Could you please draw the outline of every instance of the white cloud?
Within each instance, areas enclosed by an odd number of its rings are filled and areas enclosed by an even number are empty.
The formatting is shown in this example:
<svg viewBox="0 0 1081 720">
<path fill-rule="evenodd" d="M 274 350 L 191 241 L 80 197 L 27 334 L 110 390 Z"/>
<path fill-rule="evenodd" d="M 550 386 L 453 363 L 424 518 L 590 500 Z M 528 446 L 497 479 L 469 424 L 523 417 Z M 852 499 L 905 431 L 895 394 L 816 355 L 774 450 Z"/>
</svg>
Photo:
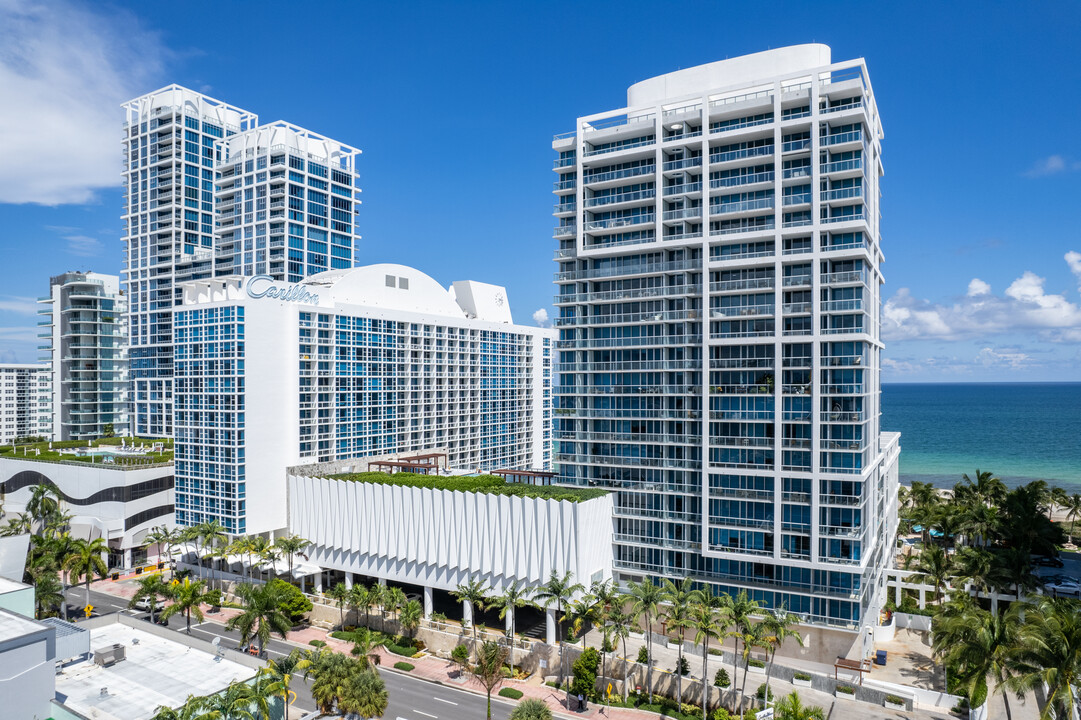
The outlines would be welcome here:
<svg viewBox="0 0 1081 720">
<path fill-rule="evenodd" d="M 1002 296 L 993 294 L 988 283 L 975 278 L 970 282 L 965 296 L 957 299 L 951 304 L 941 304 L 914 297 L 907 288 L 902 288 L 884 304 L 882 314 L 882 329 L 885 340 L 955 340 L 967 337 L 979 337 L 1016 331 L 1036 331 L 1046 340 L 1065 342 L 1081 342 L 1081 307 L 1060 294 L 1048 294 L 1045 289 L 1045 279 L 1027 270 L 1009 285 Z M 1081 269 L 1081 253 L 1067 253 L 1066 260 L 1072 270 Z"/>
<path fill-rule="evenodd" d="M 1068 251 L 1064 257 L 1068 266 L 1073 274 L 1077 277 L 1079 284 L 1079 290 L 1081 290 L 1081 253 L 1074 251 Z"/>
<path fill-rule="evenodd" d="M 16 296 L 0 296 L 0 311 L 13 313 L 21 315 L 36 315 L 38 309 L 42 307 L 36 303 L 35 298 Z"/>
<path fill-rule="evenodd" d="M 1023 174 L 1027 177 L 1033 178 L 1059 174 L 1071 171 L 1075 171 L 1081 169 L 1081 161 L 1072 161 L 1059 154 L 1054 154 L 1038 161 L 1028 170 Z"/>
<path fill-rule="evenodd" d="M 536 324 L 541 327 L 550 327 L 551 325 L 548 314 L 547 309 L 541 308 L 533 313 L 533 319 Z"/>
<path fill-rule="evenodd" d="M 63 237 L 67 242 L 67 248 L 68 252 L 74 255 L 82 257 L 92 257 L 100 255 L 103 245 L 101 241 L 96 238 L 83 235 L 71 235 Z"/>
<path fill-rule="evenodd" d="M 158 36 L 142 28 L 130 14 L 122 11 L 100 10 L 94 5 L 77 5 L 63 0 L 47 3 L 28 0 L 0 0 L 0 87 L 4 87 L 4 101 L 0 105 L 0 135 L 5 143 L 0 171 L 0 202 L 52 205 L 91 202 L 97 189 L 119 185 L 122 154 L 118 135 L 122 118 L 121 103 L 151 89 L 166 53 Z"/>
<path fill-rule="evenodd" d="M 991 286 L 987 283 L 977 278 L 973 278 L 969 284 L 967 294 L 968 297 L 977 297 L 991 294 Z"/>
<path fill-rule="evenodd" d="M 1031 355 L 1021 352 L 997 351 L 990 347 L 983 347 L 977 355 L 976 360 L 985 367 L 1004 367 L 1009 369 L 1018 370 L 1024 369 L 1029 367 L 1032 361 Z"/>
</svg>

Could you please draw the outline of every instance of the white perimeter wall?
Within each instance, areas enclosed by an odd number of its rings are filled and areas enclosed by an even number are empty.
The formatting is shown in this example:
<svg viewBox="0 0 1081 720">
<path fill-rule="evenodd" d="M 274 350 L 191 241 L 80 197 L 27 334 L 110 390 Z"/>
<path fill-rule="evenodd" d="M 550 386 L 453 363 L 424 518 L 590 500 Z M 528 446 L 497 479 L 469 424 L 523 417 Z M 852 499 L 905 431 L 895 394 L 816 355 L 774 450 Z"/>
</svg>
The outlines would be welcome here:
<svg viewBox="0 0 1081 720">
<path fill-rule="evenodd" d="M 546 581 L 553 570 L 560 574 L 569 571 L 587 587 L 595 575 L 603 579 L 611 578 L 612 550 L 612 495 L 581 502 L 561 501 L 459 492 L 295 476 L 289 476 L 290 531 L 314 542 L 308 558 L 322 567 L 452 591 L 470 578 L 484 581 L 497 591 L 514 581 L 532 586 Z"/>
</svg>

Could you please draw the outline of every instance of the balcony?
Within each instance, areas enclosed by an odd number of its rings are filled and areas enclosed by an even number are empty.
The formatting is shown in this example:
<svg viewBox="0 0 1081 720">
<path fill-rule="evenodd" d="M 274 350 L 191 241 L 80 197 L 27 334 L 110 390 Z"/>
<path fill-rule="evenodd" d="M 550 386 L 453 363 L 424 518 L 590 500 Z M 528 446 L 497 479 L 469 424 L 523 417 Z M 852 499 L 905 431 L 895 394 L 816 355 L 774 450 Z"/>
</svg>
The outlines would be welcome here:
<svg viewBox="0 0 1081 720">
<path fill-rule="evenodd" d="M 693 208 L 686 208 L 664 211 L 662 218 L 664 221 L 668 221 L 688 219 L 700 219 L 702 216 L 702 207 L 695 207 Z"/>
<path fill-rule="evenodd" d="M 829 147 L 849 143 L 858 142 L 862 143 L 863 139 L 862 129 L 835 134 L 822 136 L 820 140 L 823 147 Z"/>
<path fill-rule="evenodd" d="M 863 167 L 862 158 L 854 158 L 851 159 L 820 164 L 820 172 L 824 174 L 858 171 L 862 171 Z"/>
<path fill-rule="evenodd" d="M 554 238 L 566 238 L 575 237 L 577 233 L 577 225 L 573 224 L 569 225 L 563 225 L 555 227 L 553 231 Z"/>
<path fill-rule="evenodd" d="M 583 224 L 586 231 L 609 230 L 648 224 L 655 222 L 655 214 L 651 213 L 647 213 L 632 216 L 588 221 Z"/>
<path fill-rule="evenodd" d="M 607 147 L 596 148 L 587 146 L 583 154 L 584 157 L 593 157 L 606 154 L 651 146 L 655 145 L 655 138 L 649 137 L 629 142 Z"/>
<path fill-rule="evenodd" d="M 772 170 L 767 172 L 753 173 L 721 178 L 711 179 L 709 183 L 711 189 L 727 188 L 762 183 L 774 182 L 775 174 Z"/>
<path fill-rule="evenodd" d="M 663 163 L 662 168 L 665 172 L 685 169 L 695 167 L 701 167 L 702 163 L 702 156 L 692 157 L 668 161 Z"/>
<path fill-rule="evenodd" d="M 629 202 L 643 201 L 655 198 L 656 194 L 654 189 L 649 189 L 614 195 L 597 196 L 586 198 L 583 202 L 584 207 L 590 208 Z"/>
<path fill-rule="evenodd" d="M 820 192 L 820 200 L 823 202 L 853 199 L 863 199 L 863 186 L 850 187 L 837 188 Z M 810 202 L 809 195 L 806 202 Z"/>
<path fill-rule="evenodd" d="M 711 203 L 710 208 L 710 215 L 755 211 L 774 208 L 774 197 L 768 197 L 734 202 L 722 203 Z"/>
<path fill-rule="evenodd" d="M 810 149 L 811 145 L 811 138 L 802 138 L 799 139 L 788 141 L 782 143 L 782 153 L 788 153 L 799 152 Z"/>
<path fill-rule="evenodd" d="M 686 183 L 678 185 L 666 186 L 663 191 L 664 196 L 687 194 L 702 192 L 702 182 L 694 182 L 692 183 Z"/>
<path fill-rule="evenodd" d="M 710 163 L 721 163 L 754 157 L 772 156 L 774 153 L 774 145 L 769 145 L 715 153 L 710 155 Z"/>
</svg>

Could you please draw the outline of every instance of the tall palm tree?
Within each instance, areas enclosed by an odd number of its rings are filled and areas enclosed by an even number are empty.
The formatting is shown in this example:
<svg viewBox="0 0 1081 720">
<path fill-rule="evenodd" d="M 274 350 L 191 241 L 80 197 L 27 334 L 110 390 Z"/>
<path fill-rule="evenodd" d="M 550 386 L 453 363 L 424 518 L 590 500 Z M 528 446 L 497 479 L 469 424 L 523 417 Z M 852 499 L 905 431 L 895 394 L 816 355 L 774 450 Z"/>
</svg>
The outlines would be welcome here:
<svg viewBox="0 0 1081 720">
<path fill-rule="evenodd" d="M 472 671 L 474 676 L 487 691 L 487 720 L 491 720 L 491 692 L 504 680 L 503 667 L 506 660 L 506 649 L 493 642 L 484 642 L 478 651 L 476 662 Z"/>
<path fill-rule="evenodd" d="M 267 681 L 266 692 L 281 696 L 283 709 L 288 707 L 288 697 L 292 676 L 307 668 L 311 661 L 298 649 L 294 649 L 289 654 L 277 659 L 268 659 L 267 665 L 259 670 L 259 676 Z"/>
<path fill-rule="evenodd" d="M 421 603 L 416 600 L 408 600 L 402 607 L 399 613 L 399 624 L 402 632 L 412 640 L 419 626 L 423 611 Z"/>
<path fill-rule="evenodd" d="M 161 558 L 163 554 L 168 559 L 164 562 L 168 562 L 172 560 L 172 549 L 177 544 L 179 537 L 179 532 L 176 528 L 170 529 L 163 525 L 154 527 L 147 535 L 145 539 L 148 544 L 156 545 L 158 549 L 159 562 L 162 562 Z"/>
<path fill-rule="evenodd" d="M 579 593 L 584 592 L 584 586 L 580 583 L 574 582 L 572 573 L 568 571 L 561 576 L 553 570 L 548 580 L 534 590 L 533 599 L 546 609 L 556 606 L 556 641 L 560 646 L 560 665 L 558 679 L 558 685 L 562 686 L 565 674 L 564 669 L 564 655 L 561 640 L 561 629 L 559 618 L 563 615 L 564 607 Z"/>
<path fill-rule="evenodd" d="M 989 507 L 997 506 L 1004 500 L 1008 491 L 1002 480 L 996 477 L 990 472 L 976 469 L 975 479 L 971 478 L 966 474 L 962 474 L 963 486 L 959 484 L 958 487 L 968 487 L 977 501 Z"/>
<path fill-rule="evenodd" d="M 752 624 L 752 614 L 758 610 L 759 606 L 757 602 L 749 598 L 745 590 L 741 590 L 736 597 L 726 594 L 721 596 L 721 609 L 725 614 L 730 625 L 733 629 L 725 634 L 735 638 L 735 645 L 733 663 L 733 672 L 731 681 L 733 697 L 735 693 L 736 680 L 738 675 L 738 660 L 740 656 L 739 646 Z M 740 702 L 742 707 L 742 696 Z"/>
<path fill-rule="evenodd" d="M 740 686 L 740 718 L 744 717 L 744 707 L 745 687 L 747 680 L 751 651 L 755 648 L 766 648 L 769 641 L 767 631 L 762 622 L 752 622 L 737 636 L 737 640 L 743 640 L 744 648 L 741 656 L 744 666 L 743 680 Z"/>
<path fill-rule="evenodd" d="M 152 574 L 143 577 L 140 581 L 135 594 L 130 600 L 128 607 L 133 609 L 139 601 L 144 598 L 148 600 L 150 609 L 150 620 L 154 624 L 157 603 L 160 597 L 168 597 L 170 593 L 170 586 L 162 580 L 161 576 L 157 574 Z"/>
<path fill-rule="evenodd" d="M 102 538 L 97 538 L 91 541 L 80 539 L 75 540 L 72 551 L 64 565 L 64 569 L 70 573 L 72 577 L 82 577 L 85 585 L 85 605 L 90 606 L 89 587 L 95 576 L 100 577 L 105 577 L 108 569 L 102 555 L 108 553 L 108 547 Z"/>
<path fill-rule="evenodd" d="M 794 691 L 788 695 L 778 700 L 775 706 L 776 720 L 826 720 L 826 716 L 822 707 L 810 705 L 803 705 L 798 693 Z"/>
<path fill-rule="evenodd" d="M 33 487 L 30 497 L 26 505 L 26 510 L 38 524 L 36 534 L 41 535 L 43 534 L 49 518 L 60 509 L 61 497 L 57 488 L 51 483 L 41 482 Z"/>
<path fill-rule="evenodd" d="M 254 638 L 258 641 L 260 658 L 264 652 L 272 632 L 277 634 L 284 640 L 292 625 L 291 621 L 282 609 L 285 598 L 282 583 L 275 582 L 262 584 L 241 583 L 235 591 L 242 600 L 244 609 L 242 613 L 230 619 L 226 624 L 226 629 L 236 629 L 240 631 L 242 646 Z"/>
<path fill-rule="evenodd" d="M 1067 510 L 1067 520 L 1071 522 L 1070 537 L 1072 542 L 1075 536 L 1073 532 L 1075 525 L 1081 517 L 1081 493 L 1075 493 L 1069 497 L 1065 506 Z"/>
<path fill-rule="evenodd" d="M 270 544 L 266 537 L 259 535 L 247 537 L 247 556 L 249 564 L 250 580 L 255 580 L 254 574 L 257 569 L 254 560 L 257 559 L 261 561 L 265 558 L 267 551 L 270 547 Z"/>
<path fill-rule="evenodd" d="M 23 512 L 14 515 L 8 518 L 8 523 L 0 532 L 0 536 L 11 536 L 27 534 L 31 534 L 33 523 L 33 517 L 28 513 Z"/>
<path fill-rule="evenodd" d="M 988 700 L 989 690 L 988 679 L 993 680 L 997 691 L 1002 692 L 1007 718 L 1013 718 L 1006 691 L 1006 680 L 1013 675 L 1014 655 L 1017 651 L 1022 623 L 1021 618 L 1023 603 L 1012 603 L 1006 613 L 992 614 L 974 605 L 957 615 L 943 615 L 936 619 L 933 654 L 945 664 L 957 668 L 971 707 L 978 708 Z"/>
<path fill-rule="evenodd" d="M 791 627 L 800 623 L 800 619 L 797 615 L 787 612 L 783 604 L 781 607 L 771 612 L 767 612 L 761 622 L 763 629 L 764 640 L 768 643 L 769 661 L 766 676 L 766 684 L 769 685 L 776 652 L 785 641 L 793 637 L 802 648 L 803 644 L 802 635 Z"/>
<path fill-rule="evenodd" d="M 1066 507 L 1069 503 L 1069 496 L 1063 488 L 1056 486 L 1050 489 L 1048 500 L 1049 504 L 1048 509 L 1048 520 L 1052 520 L 1055 507 Z"/>
<path fill-rule="evenodd" d="M 330 588 L 327 594 L 332 600 L 334 600 L 340 611 L 340 628 L 344 630 L 345 623 L 344 620 L 344 607 L 349 596 L 349 592 L 344 583 L 339 582 Z"/>
<path fill-rule="evenodd" d="M 389 696 L 384 681 L 375 669 L 368 669 L 352 674 L 346 682 L 339 698 L 339 708 L 345 712 L 357 714 L 362 718 L 375 718 L 382 717 L 388 704 Z"/>
<path fill-rule="evenodd" d="M 401 587 L 395 586 L 389 586 L 387 592 L 388 605 L 397 622 L 400 610 L 406 601 L 406 597 L 404 592 Z"/>
<path fill-rule="evenodd" d="M 1042 582 L 1034 572 L 1031 554 L 1023 548 L 1011 547 L 998 550 L 993 554 L 991 571 L 988 578 L 989 584 L 998 590 L 1005 592 L 1013 591 L 1016 595 L 1018 600 L 1022 600 L 1024 595 L 1040 586 Z"/>
<path fill-rule="evenodd" d="M 380 630 L 385 632 L 385 604 L 387 600 L 388 587 L 377 582 L 371 586 L 368 592 L 369 598 L 371 605 L 378 608 L 380 613 Z"/>
<path fill-rule="evenodd" d="M 978 598 L 980 592 L 989 591 L 990 583 L 994 571 L 993 556 L 987 549 L 972 547 L 963 547 L 956 555 L 954 559 L 955 573 L 960 578 L 973 584 Z"/>
<path fill-rule="evenodd" d="M 369 623 L 369 612 L 373 603 L 370 591 L 363 583 L 355 582 L 349 592 L 348 604 L 350 608 L 356 615 L 357 624 L 359 625 L 359 612 L 362 607 L 365 612 L 365 620 L 364 627 L 368 627 Z"/>
<path fill-rule="evenodd" d="M 293 571 L 294 557 L 298 554 L 311 543 L 307 540 L 297 535 L 280 536 L 275 540 L 275 544 L 285 556 L 287 558 L 289 575 L 291 581 Z"/>
<path fill-rule="evenodd" d="M 679 640 L 677 667 L 677 701 L 682 706 L 682 678 L 684 633 L 686 629 L 693 627 L 693 621 L 691 615 L 691 606 L 700 598 L 700 593 L 693 588 L 693 581 L 689 578 L 684 578 L 679 586 L 665 578 L 662 590 L 662 600 L 666 605 L 664 609 L 664 620 L 668 630 L 676 632 Z"/>
<path fill-rule="evenodd" d="M 345 655 L 325 649 L 308 651 L 306 658 L 308 663 L 304 673 L 305 683 L 310 677 L 312 680 L 311 693 L 320 711 L 325 715 L 330 715 L 339 699 L 350 677 L 359 667 L 357 661 Z"/>
<path fill-rule="evenodd" d="M 920 551 L 917 561 L 916 574 L 910 578 L 915 582 L 933 585 L 935 590 L 935 603 L 940 602 L 944 589 L 954 573 L 953 562 L 942 548 L 934 545 L 926 546 Z"/>
<path fill-rule="evenodd" d="M 652 640 L 652 624 L 659 614 L 663 591 L 660 586 L 655 584 L 647 578 L 638 583 L 628 582 L 628 598 L 631 602 L 633 613 L 643 618 L 645 626 L 645 630 L 647 653 L 647 664 L 646 668 L 647 676 L 647 692 L 651 694 L 653 689 L 652 679 L 653 663 Z"/>
<path fill-rule="evenodd" d="M 1066 599 L 1052 599 L 1042 596 L 1032 604 L 1027 604 L 1023 610 L 1025 623 L 1020 630 L 1020 646 L 1013 656 L 1011 667 L 1015 675 L 1006 680 L 1007 689 L 1017 692 L 1040 689 L 1047 701 L 1040 713 L 1040 720 L 1072 718 L 1076 720 L 1079 715 L 1078 697 L 1081 692 L 1081 618 L 1077 601 Z"/>
<path fill-rule="evenodd" d="M 366 669 L 373 666 L 378 666 L 382 660 L 377 652 L 378 645 L 373 632 L 367 629 L 362 629 L 354 634 L 354 644 L 351 650 L 351 654 L 360 665 L 360 667 Z"/>
<path fill-rule="evenodd" d="M 981 503 L 966 507 L 960 513 L 960 528 L 966 537 L 967 545 L 975 545 L 978 540 L 979 545 L 984 547 L 988 545 L 997 532 L 1000 520 L 998 509 Z"/>
<path fill-rule="evenodd" d="M 186 631 L 190 636 L 191 630 L 191 619 L 193 615 L 199 622 L 203 622 L 204 616 L 200 606 L 209 599 L 205 580 L 192 581 L 186 577 L 183 583 L 172 586 L 170 597 L 173 601 L 161 614 L 162 619 L 167 620 L 175 614 L 182 614 L 186 622 Z"/>
<path fill-rule="evenodd" d="M 623 700 L 625 704 L 628 696 L 629 683 L 628 679 L 630 662 L 627 656 L 626 641 L 629 636 L 631 626 L 636 622 L 636 618 L 630 613 L 624 610 L 623 602 L 614 604 L 608 614 L 607 621 L 610 634 L 617 642 L 622 641 L 624 667 Z"/>
<path fill-rule="evenodd" d="M 61 590 L 65 598 L 69 583 L 69 571 L 66 567 L 67 561 L 76 551 L 77 547 L 75 540 L 69 533 L 65 532 L 56 534 L 49 542 L 49 551 L 61 572 Z M 65 601 L 62 605 L 64 619 L 67 619 L 67 606 Z"/>
<path fill-rule="evenodd" d="M 231 682 L 224 691 L 200 698 L 198 704 L 200 713 L 197 717 L 201 720 L 253 720 L 251 709 L 254 699 L 253 688 L 246 683 L 240 682 Z"/>
<path fill-rule="evenodd" d="M 531 604 L 528 598 L 528 592 L 519 582 L 515 581 L 503 589 L 502 593 L 494 597 L 491 602 L 492 608 L 499 608 L 499 619 L 508 619 L 508 636 L 510 644 L 510 652 L 509 661 L 512 668 L 514 667 L 514 650 L 516 641 L 515 614 L 516 609 L 525 607 Z"/>
<path fill-rule="evenodd" d="M 709 717 L 710 687 L 708 677 L 708 653 L 710 641 L 723 638 L 727 635 L 728 621 L 728 611 L 722 608 L 719 612 L 703 602 L 693 604 L 690 611 L 691 627 L 695 630 L 694 643 L 702 647 L 702 699 L 703 717 Z"/>
<path fill-rule="evenodd" d="M 36 575 L 32 575 L 36 610 L 36 617 L 40 618 L 50 615 L 53 611 L 57 611 L 65 604 L 65 600 L 60 581 L 54 568 Z"/>
<path fill-rule="evenodd" d="M 487 594 L 489 590 L 484 582 L 473 579 L 468 582 L 458 585 L 457 589 L 451 592 L 452 596 L 461 603 L 469 605 L 473 638 L 474 652 L 477 648 L 477 634 L 476 627 L 477 623 L 476 612 L 484 609 L 487 598 Z"/>
</svg>

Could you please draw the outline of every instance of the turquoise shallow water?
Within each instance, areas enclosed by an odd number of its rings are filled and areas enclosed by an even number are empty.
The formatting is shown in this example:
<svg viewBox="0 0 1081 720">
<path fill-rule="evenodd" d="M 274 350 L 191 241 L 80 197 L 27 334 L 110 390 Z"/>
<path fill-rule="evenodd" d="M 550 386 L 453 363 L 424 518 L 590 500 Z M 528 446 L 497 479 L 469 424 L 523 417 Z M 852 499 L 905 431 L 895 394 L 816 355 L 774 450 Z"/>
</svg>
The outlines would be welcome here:
<svg viewBox="0 0 1081 720">
<path fill-rule="evenodd" d="M 928 481 L 940 486 L 951 486 L 960 480 L 962 473 L 974 474 L 977 468 L 993 472 L 1011 486 L 1025 483 L 1032 479 L 1044 479 L 1071 492 L 1081 492 L 1081 383 L 1054 383 L 884 384 L 882 390 L 882 430 L 902 432 L 900 476 L 903 482 Z"/>
</svg>

